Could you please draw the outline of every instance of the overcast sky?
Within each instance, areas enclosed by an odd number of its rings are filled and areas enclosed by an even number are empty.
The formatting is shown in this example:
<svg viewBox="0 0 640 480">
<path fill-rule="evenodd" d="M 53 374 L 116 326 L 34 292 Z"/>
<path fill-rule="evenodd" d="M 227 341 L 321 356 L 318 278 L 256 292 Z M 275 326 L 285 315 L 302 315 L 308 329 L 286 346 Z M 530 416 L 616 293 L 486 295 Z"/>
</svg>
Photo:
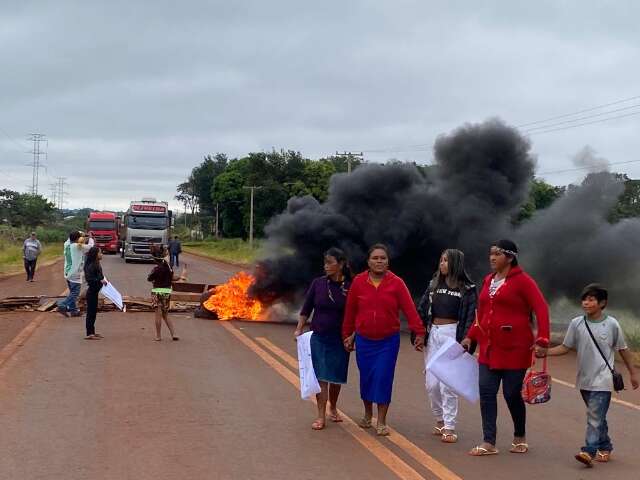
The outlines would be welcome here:
<svg viewBox="0 0 640 480">
<path fill-rule="evenodd" d="M 640 40 L 637 25 L 640 3 L 628 1 L 449 2 L 415 1 L 183 1 L 70 1 L 40 2 L 4 0 L 0 6 L 0 187 L 24 191 L 31 183 L 29 132 L 41 132 L 48 136 L 47 172 L 41 170 L 40 191 L 48 195 L 55 176 L 68 178 L 67 207 L 124 208 L 130 200 L 150 195 L 167 201 L 205 154 L 223 152 L 237 156 L 274 147 L 298 150 L 314 159 L 343 149 L 365 150 L 368 161 L 383 161 L 389 158 L 430 162 L 434 138 L 462 124 L 497 116 L 515 126 L 639 96 Z M 640 179 L 640 114 L 624 118 L 531 136 L 533 151 L 538 156 L 538 171 L 547 181 L 561 185 L 580 180 L 585 171 L 546 173 L 575 168 L 571 158 L 587 144 L 610 162 L 638 161 L 613 168 Z M 640 98 L 546 123 L 557 128 L 640 111 Z"/>
</svg>

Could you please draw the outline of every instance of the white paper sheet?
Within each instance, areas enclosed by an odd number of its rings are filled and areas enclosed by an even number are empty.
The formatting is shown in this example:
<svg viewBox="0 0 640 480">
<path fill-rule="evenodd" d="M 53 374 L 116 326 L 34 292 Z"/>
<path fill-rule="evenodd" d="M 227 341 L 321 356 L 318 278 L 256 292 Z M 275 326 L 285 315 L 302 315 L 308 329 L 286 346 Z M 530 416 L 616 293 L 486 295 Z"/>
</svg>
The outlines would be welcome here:
<svg viewBox="0 0 640 480">
<path fill-rule="evenodd" d="M 104 297 L 108 299 L 112 302 L 121 310 L 124 308 L 123 303 L 122 295 L 118 291 L 109 281 L 107 284 L 103 286 L 100 292 Z"/>
<path fill-rule="evenodd" d="M 450 337 L 432 357 L 426 366 L 427 370 L 435 376 L 443 383 L 453 390 L 455 393 L 473 403 L 476 403 L 479 399 L 479 388 L 478 384 L 479 370 L 478 364 L 476 358 L 466 352 L 462 346 Z"/>
<path fill-rule="evenodd" d="M 307 332 L 297 337 L 297 347 L 299 367 L 300 385 L 301 399 L 309 399 L 314 395 L 320 393 L 321 389 L 317 380 L 313 367 L 310 343 L 312 332 Z"/>
</svg>

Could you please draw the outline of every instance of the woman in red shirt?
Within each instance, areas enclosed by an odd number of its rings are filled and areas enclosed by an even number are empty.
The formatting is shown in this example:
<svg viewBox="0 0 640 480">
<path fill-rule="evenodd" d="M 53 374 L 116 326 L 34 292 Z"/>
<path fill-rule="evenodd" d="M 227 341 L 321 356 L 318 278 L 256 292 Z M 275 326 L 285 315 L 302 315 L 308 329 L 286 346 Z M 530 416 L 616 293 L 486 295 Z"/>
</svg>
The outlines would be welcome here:
<svg viewBox="0 0 640 480">
<path fill-rule="evenodd" d="M 469 452 L 472 456 L 497 455 L 496 442 L 497 395 L 501 381 L 503 393 L 514 423 L 514 438 L 510 452 L 515 453 L 526 453 L 528 449 L 525 436 L 526 418 L 526 409 L 521 393 L 525 372 L 532 364 L 532 350 L 539 356 L 544 356 L 549 343 L 549 315 L 547 303 L 534 280 L 518 266 L 518 252 L 516 244 L 509 240 L 500 240 L 491 247 L 489 259 L 493 273 L 485 277 L 480 293 L 476 321 L 461 344 L 467 347 L 475 340 L 479 346 L 479 378 L 480 400 L 484 441 Z M 532 311 L 537 321 L 537 335 L 532 328 Z"/>
<path fill-rule="evenodd" d="M 402 311 L 408 320 L 410 329 L 416 334 L 415 345 L 416 350 L 423 351 L 425 329 L 416 310 L 410 294 L 403 280 L 389 271 L 389 257 L 387 247 L 378 243 L 370 248 L 368 256 L 368 271 L 355 276 L 348 294 L 342 332 L 345 348 L 351 352 L 355 346 L 357 363 L 360 373 L 360 391 L 366 413 L 359 423 L 362 428 L 370 428 L 373 414 L 373 402 L 378 405 L 377 435 L 386 436 L 390 433 L 386 423 L 386 417 L 391 398 L 395 367 L 399 350 L 400 338 L 399 334 L 400 324 L 399 312 Z"/>
</svg>

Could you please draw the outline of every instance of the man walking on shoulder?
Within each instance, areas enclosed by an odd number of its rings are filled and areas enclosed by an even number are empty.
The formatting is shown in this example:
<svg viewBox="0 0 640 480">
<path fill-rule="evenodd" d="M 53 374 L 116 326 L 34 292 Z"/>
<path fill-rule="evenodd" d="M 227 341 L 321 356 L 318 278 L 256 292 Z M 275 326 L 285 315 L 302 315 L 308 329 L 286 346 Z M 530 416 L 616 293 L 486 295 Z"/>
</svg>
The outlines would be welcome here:
<svg viewBox="0 0 640 480">
<path fill-rule="evenodd" d="M 23 254 L 25 270 L 27 275 L 27 281 L 33 282 L 36 268 L 37 259 L 42 251 L 42 246 L 40 242 L 36 237 L 36 233 L 32 232 L 29 238 L 24 241 L 23 248 Z"/>
<path fill-rule="evenodd" d="M 77 306 L 77 300 L 80 294 L 84 261 L 84 256 L 94 244 L 93 238 L 89 238 L 88 244 L 85 244 L 85 239 L 79 231 L 70 232 L 69 238 L 64 245 L 64 276 L 68 286 L 69 292 L 68 296 L 58 303 L 57 311 L 66 317 L 73 316 L 80 316 L 80 311 Z"/>
<path fill-rule="evenodd" d="M 170 256 L 170 267 L 173 268 L 174 266 L 179 267 L 179 255 L 181 252 L 181 243 L 178 238 L 179 237 L 175 235 L 173 239 L 169 240 L 168 244 L 168 248 Z"/>
</svg>

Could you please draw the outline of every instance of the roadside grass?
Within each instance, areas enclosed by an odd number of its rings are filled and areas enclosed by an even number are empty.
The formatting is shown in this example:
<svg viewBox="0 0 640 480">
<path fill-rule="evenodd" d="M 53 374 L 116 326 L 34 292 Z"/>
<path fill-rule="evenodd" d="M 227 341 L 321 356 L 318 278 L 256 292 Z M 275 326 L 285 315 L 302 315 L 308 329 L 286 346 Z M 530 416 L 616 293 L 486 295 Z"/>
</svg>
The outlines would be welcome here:
<svg viewBox="0 0 640 480">
<path fill-rule="evenodd" d="M 194 253 L 206 256 L 214 259 L 236 263 L 251 264 L 256 260 L 260 247 L 260 240 L 254 240 L 254 250 L 250 249 L 248 242 L 241 239 L 233 238 L 226 238 L 225 239 L 198 241 L 200 242 L 187 242 L 183 243 L 183 251 L 189 253 Z"/>
<path fill-rule="evenodd" d="M 4 275 L 19 272 L 23 270 L 22 243 L 13 242 L 0 239 L 0 275 Z M 63 247 L 62 243 L 46 243 L 42 242 L 43 248 L 42 253 L 38 259 L 38 264 L 41 265 L 45 262 L 54 260 L 62 256 L 62 251 Z"/>
</svg>

